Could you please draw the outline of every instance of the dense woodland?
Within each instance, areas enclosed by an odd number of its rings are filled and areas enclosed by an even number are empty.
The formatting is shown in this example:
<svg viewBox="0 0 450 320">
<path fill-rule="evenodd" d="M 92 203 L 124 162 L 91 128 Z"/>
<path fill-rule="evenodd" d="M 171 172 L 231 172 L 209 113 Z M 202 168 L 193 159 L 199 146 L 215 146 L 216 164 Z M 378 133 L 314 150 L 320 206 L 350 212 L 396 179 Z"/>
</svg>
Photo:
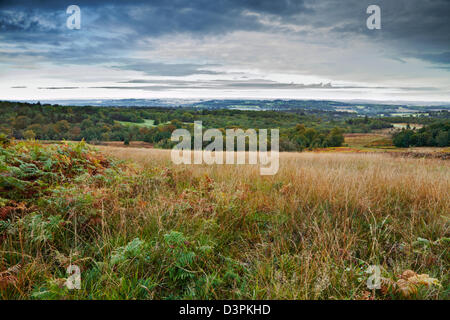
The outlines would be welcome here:
<svg viewBox="0 0 450 320">
<path fill-rule="evenodd" d="M 256 128 L 261 129 L 280 128 L 280 151 L 300 151 L 306 148 L 331 147 L 341 146 L 344 141 L 343 133 L 366 133 L 376 129 L 392 128 L 392 122 L 405 122 L 405 118 L 357 117 L 349 113 L 345 118 L 341 113 L 322 111 L 316 113 L 304 112 L 300 109 L 295 112 L 289 111 L 256 111 L 229 109 L 198 109 L 192 108 L 138 107 L 126 108 L 120 107 L 64 106 L 35 103 L 0 102 L 0 133 L 17 139 L 66 140 L 97 142 L 106 141 L 122 141 L 126 144 L 133 140 L 151 143 L 156 147 L 169 148 L 175 144 L 170 139 L 172 132 L 179 127 L 193 131 L 193 121 L 202 121 L 203 128 L 218 128 L 222 130 L 233 128 Z M 399 146 L 416 145 L 448 146 L 448 126 L 441 129 L 439 123 L 428 129 L 416 133 L 409 129 L 396 136 L 395 144 Z M 433 123 L 429 118 L 411 118 L 407 120 L 412 123 Z M 449 113 L 443 113 L 444 118 Z"/>
<path fill-rule="evenodd" d="M 413 146 L 420 147 L 424 146 L 437 147 L 445 147 L 450 146 L 450 121 L 440 121 L 429 125 L 417 130 L 412 130 L 409 126 L 405 129 L 399 132 L 394 134 L 393 143 L 398 147 L 409 147 Z"/>
</svg>

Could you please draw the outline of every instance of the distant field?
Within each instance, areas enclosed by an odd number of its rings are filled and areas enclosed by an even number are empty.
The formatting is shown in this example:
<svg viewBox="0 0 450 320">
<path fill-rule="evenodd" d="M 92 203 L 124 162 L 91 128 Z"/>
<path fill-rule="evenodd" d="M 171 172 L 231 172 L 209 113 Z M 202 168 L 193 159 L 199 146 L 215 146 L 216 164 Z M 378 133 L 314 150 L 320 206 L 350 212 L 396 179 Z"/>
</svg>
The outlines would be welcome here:
<svg viewBox="0 0 450 320">
<path fill-rule="evenodd" d="M 398 149 L 393 145 L 392 140 L 389 134 L 383 133 L 352 133 L 350 134 L 344 134 L 345 139 L 344 143 L 347 147 L 356 151 L 371 151 L 375 152 L 382 151 L 394 151 Z"/>
<path fill-rule="evenodd" d="M 113 147 L 132 148 L 153 148 L 153 145 L 150 143 L 142 141 L 130 141 L 128 146 L 123 144 L 125 143 L 122 141 L 105 141 L 107 142 L 102 142 L 101 145 L 109 146 Z"/>
<path fill-rule="evenodd" d="M 345 141 L 344 142 L 345 147 L 319 149 L 318 151 L 324 151 L 333 152 L 337 151 L 346 152 L 398 152 L 421 153 L 446 153 L 450 152 L 450 147 L 427 147 L 405 148 L 399 148 L 394 146 L 392 142 L 391 135 L 385 132 L 383 129 L 376 133 L 356 133 L 344 134 Z"/>
<path fill-rule="evenodd" d="M 351 133 L 349 134 L 344 134 L 345 139 L 344 143 L 352 147 L 364 147 L 375 142 L 375 141 L 384 140 L 390 140 L 390 136 L 386 134 L 370 133 Z"/>
<path fill-rule="evenodd" d="M 394 128 L 398 128 L 400 129 L 407 128 L 408 124 L 409 123 L 395 123 L 393 124 Z M 412 123 L 414 124 L 409 124 L 412 130 L 413 129 L 419 129 L 423 128 L 423 125 L 421 124 L 416 124 Z"/>
<path fill-rule="evenodd" d="M 155 127 L 156 125 L 154 124 L 155 120 L 153 120 L 145 119 L 143 123 L 139 123 L 123 121 L 115 121 L 125 126 L 131 126 L 146 127 Z"/>
</svg>

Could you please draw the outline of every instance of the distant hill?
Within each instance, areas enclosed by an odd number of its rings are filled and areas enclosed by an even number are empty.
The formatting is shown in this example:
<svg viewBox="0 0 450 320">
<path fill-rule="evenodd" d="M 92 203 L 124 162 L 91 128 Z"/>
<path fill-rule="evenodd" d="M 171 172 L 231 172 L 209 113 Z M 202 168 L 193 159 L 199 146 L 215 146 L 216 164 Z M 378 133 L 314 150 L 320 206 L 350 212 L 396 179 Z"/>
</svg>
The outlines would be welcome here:
<svg viewBox="0 0 450 320">
<path fill-rule="evenodd" d="M 450 104 L 441 104 L 434 102 L 422 104 L 418 102 L 406 102 L 402 103 L 397 101 L 390 103 L 383 102 L 355 100 L 347 101 L 315 100 L 283 100 L 279 99 L 271 100 L 257 100 L 235 99 L 231 100 L 225 99 L 201 100 L 203 99 L 119 99 L 115 100 L 111 99 L 94 99 L 90 100 L 44 100 L 38 101 L 44 104 L 71 106 L 92 106 L 115 107 L 180 107 L 206 109 L 227 109 L 250 110 L 263 110 L 294 111 L 300 109 L 306 110 L 329 111 L 352 113 L 356 115 L 383 116 L 406 116 L 427 115 L 426 113 L 446 110 L 450 112 Z M 20 102 L 36 103 L 38 100 L 24 100 Z"/>
</svg>

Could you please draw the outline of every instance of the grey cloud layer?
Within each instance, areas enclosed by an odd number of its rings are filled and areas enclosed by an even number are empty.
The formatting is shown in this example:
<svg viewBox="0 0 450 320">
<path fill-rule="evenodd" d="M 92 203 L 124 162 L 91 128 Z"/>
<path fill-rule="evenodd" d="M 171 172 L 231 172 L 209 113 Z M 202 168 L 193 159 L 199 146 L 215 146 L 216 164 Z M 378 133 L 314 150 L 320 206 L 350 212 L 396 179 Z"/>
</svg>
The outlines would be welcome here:
<svg viewBox="0 0 450 320">
<path fill-rule="evenodd" d="M 264 27 L 256 18 L 242 15 L 247 10 L 273 15 L 290 16 L 304 10 L 303 1 L 281 0 L 277 1 L 267 0 L 262 1 L 246 0 L 188 1 L 180 0 L 168 1 L 164 0 L 150 1 L 74 1 L 82 8 L 82 30 L 76 31 L 68 30 L 65 25 L 66 18 L 65 8 L 60 1 L 0 1 L 0 42 L 8 43 L 16 47 L 16 51 L 0 52 L 0 58 L 19 54 L 43 58 L 58 63 L 83 64 L 116 63 L 133 51 L 143 47 L 142 39 L 177 33 L 188 33 L 201 37 L 209 35 L 223 34 L 235 30 L 258 30 Z M 158 65 L 149 63 L 140 65 L 131 61 L 121 64 L 120 69 L 128 65 L 130 71 L 142 67 L 147 74 L 155 74 L 162 70 Z M 184 74 L 166 66 L 167 75 L 179 73 Z M 48 46 L 47 50 L 35 49 L 43 45 Z M 178 66 L 184 70 L 190 67 L 186 65 Z M 192 70 L 186 73 L 191 74 L 195 66 L 191 66 Z M 212 74 L 204 71 L 199 74 Z M 153 67 L 154 71 L 147 68 Z"/>
<path fill-rule="evenodd" d="M 388 87 L 339 86 L 334 85 L 330 83 L 301 84 L 295 83 L 287 83 L 261 79 L 235 80 L 212 80 L 208 81 L 168 80 L 149 80 L 137 79 L 119 83 L 119 85 L 105 86 L 95 86 L 87 88 L 95 88 L 121 90 L 134 90 L 157 91 L 184 89 L 214 89 L 223 90 L 240 88 L 238 89 L 293 89 L 297 90 L 306 89 L 393 89 Z M 405 91 L 433 91 L 438 89 L 431 87 L 399 87 L 395 89 Z M 83 87 L 39 87 L 38 89 L 52 90 L 71 89 L 79 89 Z"/>
<path fill-rule="evenodd" d="M 62 51 L 61 59 L 77 54 L 77 50 L 85 49 L 89 52 L 100 52 L 110 48 L 114 50 L 123 48 L 126 43 L 129 47 L 138 46 L 138 37 L 187 32 L 199 36 L 224 33 L 236 30 L 276 30 L 277 26 L 264 24 L 258 16 L 245 14 L 251 12 L 286 23 L 302 26 L 309 26 L 318 30 L 326 29 L 338 37 L 361 35 L 376 38 L 376 41 L 385 41 L 387 45 L 401 44 L 404 57 L 412 56 L 440 64 L 450 64 L 450 0 L 347 0 L 343 1 L 331 0 L 314 1 L 310 0 L 193 0 L 113 1 L 90 1 L 84 0 L 74 1 L 82 8 L 83 26 L 87 31 L 74 34 L 65 28 L 65 8 L 60 1 L 0 1 L 0 38 L 4 41 L 10 41 L 37 44 L 47 43 L 54 44 L 77 40 L 87 40 L 84 48 Z M 364 22 L 366 18 L 365 8 L 373 3 L 381 5 L 383 28 L 381 32 L 375 33 L 366 30 Z M 59 58 L 55 52 L 48 52 L 52 58 Z"/>
<path fill-rule="evenodd" d="M 172 61 L 166 57 L 146 59 L 133 57 L 135 51 L 152 49 L 152 40 L 175 35 L 183 35 L 197 39 L 215 39 L 230 33 L 240 31 L 276 34 L 282 37 L 290 36 L 321 44 L 327 51 L 333 51 L 337 45 L 345 48 L 356 41 L 376 43 L 392 59 L 403 61 L 413 58 L 432 64 L 431 69 L 446 73 L 450 70 L 450 1 L 446 0 L 180 0 L 124 1 L 116 0 L 104 1 L 80 0 L 72 1 L 82 8 L 82 31 L 73 31 L 66 28 L 66 3 L 59 1 L 0 0 L 0 44 L 8 45 L 8 51 L 0 45 L 0 63 L 21 64 L 17 57 L 28 57 L 34 61 L 59 65 L 70 64 L 98 65 L 105 64 L 113 70 L 139 71 L 144 76 L 165 76 L 180 77 L 192 75 L 219 75 L 225 73 L 217 71 L 215 67 L 226 67 L 219 58 L 213 61 L 192 61 L 188 55 L 179 61 Z M 302 85 L 256 82 L 220 83 L 197 84 L 199 88 L 214 86 L 222 88 L 301 88 Z M 379 4 L 382 10 L 382 31 L 371 31 L 366 28 L 366 9 L 371 4 Z M 264 50 L 254 57 L 261 69 L 268 68 Z M 194 84 L 169 84 L 173 87 L 196 88 Z M 313 63 L 310 67 L 312 75 L 317 68 Z M 271 43 L 266 46 L 276 46 L 281 44 Z M 149 86 L 149 90 L 158 89 L 154 86 Z M 245 48 L 247 43 L 237 44 Z M 329 60 L 331 70 L 334 62 Z M 161 89 L 168 88 L 162 84 Z"/>
</svg>

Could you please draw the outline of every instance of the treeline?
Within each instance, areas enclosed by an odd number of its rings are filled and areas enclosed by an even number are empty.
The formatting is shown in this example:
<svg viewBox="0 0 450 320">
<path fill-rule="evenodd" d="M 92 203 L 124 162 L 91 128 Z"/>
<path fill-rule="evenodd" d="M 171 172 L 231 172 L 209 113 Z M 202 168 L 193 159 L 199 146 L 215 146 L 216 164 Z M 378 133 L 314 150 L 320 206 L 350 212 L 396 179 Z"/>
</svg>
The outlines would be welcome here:
<svg viewBox="0 0 450 320">
<path fill-rule="evenodd" d="M 360 118 L 352 118 L 345 120 L 345 124 L 350 126 L 350 133 L 368 133 L 372 131 L 372 130 L 376 130 L 388 128 L 392 128 L 393 126 L 391 123 L 383 119 L 377 118 L 370 118 L 367 116 Z"/>
<path fill-rule="evenodd" d="M 160 148 L 169 148 L 174 144 L 170 141 L 171 133 L 180 127 L 193 132 L 193 121 L 202 121 L 204 128 L 218 128 L 222 130 L 229 128 L 240 128 L 244 129 L 253 128 L 263 129 L 280 128 L 280 151 L 299 151 L 305 148 L 312 148 L 334 146 L 340 146 L 344 139 L 342 134 L 347 129 L 339 129 L 339 124 L 345 124 L 337 121 L 324 121 L 314 116 L 299 115 L 286 112 L 272 111 L 218 110 L 200 110 L 181 108 L 162 108 L 158 107 L 150 108 L 83 107 L 33 104 L 10 102 L 0 102 L 0 133 L 19 139 L 60 140 L 70 140 L 79 141 L 83 139 L 90 142 L 111 141 L 122 141 L 126 144 L 133 140 L 149 142 Z M 149 125 L 145 120 L 153 120 Z"/>
<path fill-rule="evenodd" d="M 323 130 L 319 131 L 312 128 L 307 128 L 302 124 L 298 124 L 294 128 L 287 130 L 281 134 L 280 141 L 280 150 L 285 151 L 295 151 L 302 150 L 306 148 L 310 149 L 314 148 L 337 147 L 342 146 L 343 142 L 344 142 L 343 129 L 337 127 L 330 130 Z"/>
<path fill-rule="evenodd" d="M 178 110 L 163 108 L 120 108 L 76 107 L 6 102 L 0 102 L 0 132 L 17 139 L 62 140 L 62 139 L 79 141 L 83 139 L 87 141 L 122 141 L 139 140 L 151 142 L 156 142 L 168 137 L 176 127 L 171 122 L 177 123 L 177 117 L 182 119 L 182 113 Z M 144 119 L 153 119 L 156 126 L 151 128 L 137 126 L 144 123 Z M 120 122 L 126 122 L 131 125 L 125 125 Z"/>
<path fill-rule="evenodd" d="M 413 130 L 409 128 L 403 129 L 399 132 L 395 133 L 393 137 L 393 142 L 396 147 L 401 147 L 405 148 L 413 146 L 416 147 L 428 146 L 431 147 L 446 147 L 450 146 L 450 121 L 439 121 L 432 124 L 417 130 Z"/>
<path fill-rule="evenodd" d="M 398 123 L 421 124 L 431 124 L 439 120 L 445 121 L 450 119 L 450 112 L 446 110 L 441 110 L 437 111 L 428 111 L 417 116 L 395 116 L 385 117 L 379 118 L 385 121 L 391 123 Z"/>
</svg>

